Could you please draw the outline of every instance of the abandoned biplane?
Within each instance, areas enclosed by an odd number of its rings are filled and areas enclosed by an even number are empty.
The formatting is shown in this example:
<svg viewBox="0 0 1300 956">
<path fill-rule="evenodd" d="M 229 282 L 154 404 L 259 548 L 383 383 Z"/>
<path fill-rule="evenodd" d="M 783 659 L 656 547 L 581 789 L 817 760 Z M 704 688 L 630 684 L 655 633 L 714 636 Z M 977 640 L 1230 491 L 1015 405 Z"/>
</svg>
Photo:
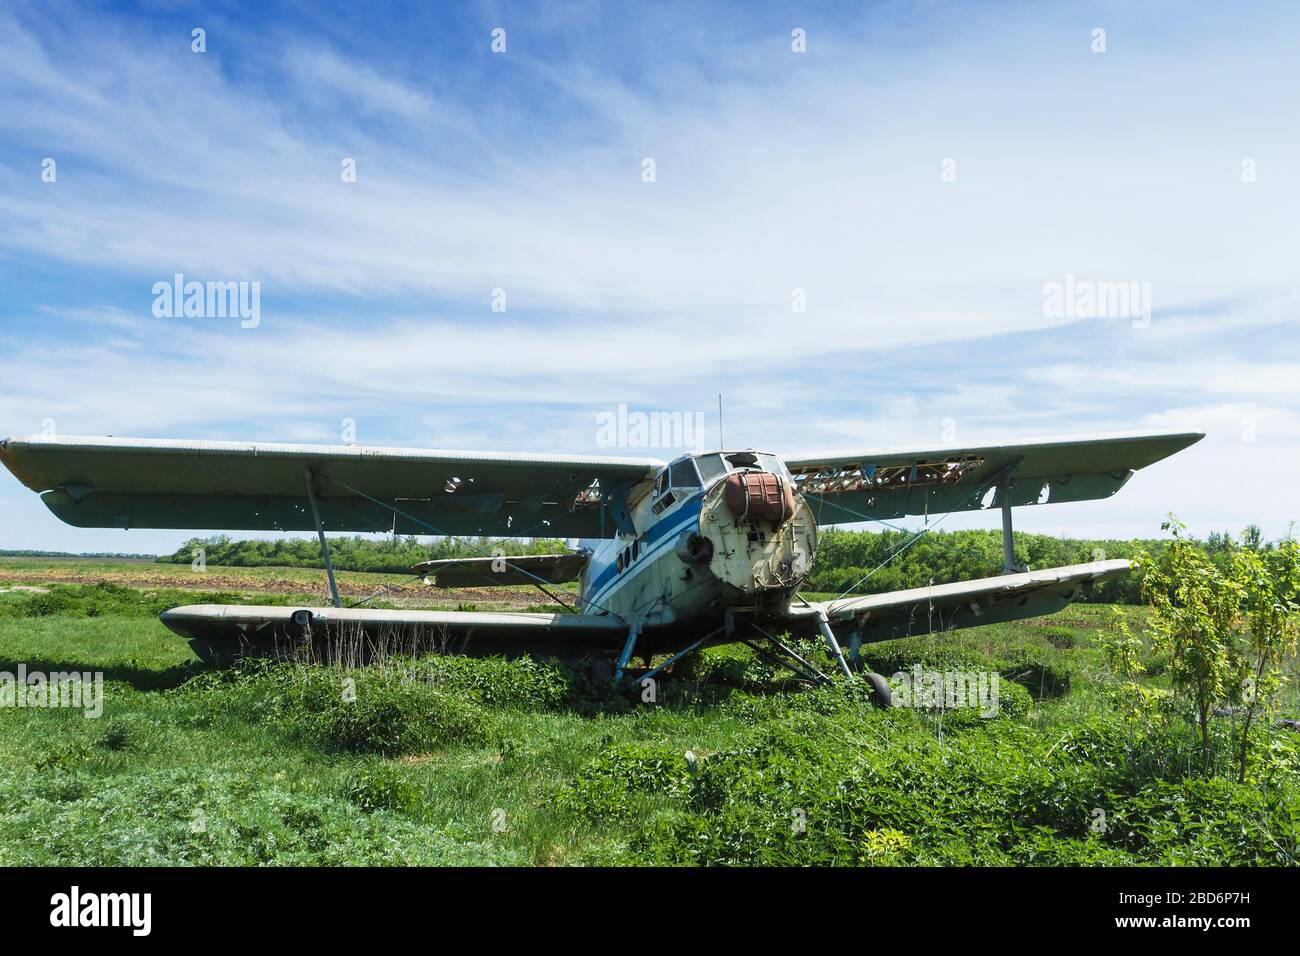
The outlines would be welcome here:
<svg viewBox="0 0 1300 956">
<path fill-rule="evenodd" d="M 317 532 L 333 607 L 186 606 L 164 612 L 162 621 L 204 651 L 225 642 L 253 642 L 354 627 L 374 636 L 401 630 L 437 634 L 443 647 L 470 654 L 521 653 L 607 659 L 619 680 L 633 656 L 671 655 L 655 672 L 702 646 L 741 641 L 815 681 L 829 679 L 781 639 L 785 635 L 822 637 L 837 668 L 851 679 L 856 666 L 886 703 L 889 686 L 863 666 L 863 646 L 875 641 L 1054 613 L 1093 582 L 1129 571 L 1127 559 L 1029 571 L 1015 561 L 1011 519 L 1013 507 L 1108 498 L 1137 471 L 1198 441 L 1200 433 L 1157 433 L 1060 438 L 988 446 L 785 456 L 751 450 L 684 455 L 667 464 L 651 458 L 536 455 L 363 447 L 64 437 L 13 438 L 0 443 L 0 460 L 62 520 L 77 527 Z M 440 587 L 579 582 L 575 613 L 491 613 L 344 608 L 335 583 L 325 531 L 581 539 L 574 553 L 427 562 L 414 569 Z M 1005 565 L 998 576 L 888 593 L 809 602 L 797 593 L 815 561 L 819 526 L 984 509 L 1001 510 Z"/>
</svg>

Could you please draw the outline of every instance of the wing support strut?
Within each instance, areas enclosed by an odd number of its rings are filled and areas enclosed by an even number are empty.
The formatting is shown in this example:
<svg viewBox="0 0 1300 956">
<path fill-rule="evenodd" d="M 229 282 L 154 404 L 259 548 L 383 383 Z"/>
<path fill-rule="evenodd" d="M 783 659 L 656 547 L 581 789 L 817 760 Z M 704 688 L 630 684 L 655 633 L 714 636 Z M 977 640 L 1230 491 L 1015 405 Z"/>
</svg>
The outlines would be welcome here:
<svg viewBox="0 0 1300 956">
<path fill-rule="evenodd" d="M 727 633 L 726 627 L 722 627 L 693 642 L 683 649 L 641 676 L 640 681 L 642 683 L 653 678 L 680 660 L 692 653 L 708 645 L 719 636 Z"/>
<path fill-rule="evenodd" d="M 1002 532 L 1004 555 L 1003 574 L 1020 573 L 1026 571 L 1027 567 L 1015 561 L 1012 519 L 1012 508 L 1010 500 L 1011 477 L 1009 472 L 1005 472 L 999 483 L 998 494 L 1001 499 L 1002 525 Z"/>
<path fill-rule="evenodd" d="M 741 640 L 746 645 L 766 659 L 773 662 L 779 666 L 785 666 L 812 683 L 822 685 L 828 685 L 832 683 L 831 678 L 824 674 L 786 645 L 770 635 L 766 636 L 782 650 L 789 659 L 784 658 L 755 642 L 747 640 Z M 797 661 L 798 665 L 791 663 L 790 659 Z"/>
<path fill-rule="evenodd" d="M 337 608 L 343 607 L 338 591 L 328 545 L 320 515 L 314 487 L 315 478 L 311 467 L 306 467 L 305 472 L 308 499 L 312 512 L 327 576 L 333 604 Z"/>
</svg>

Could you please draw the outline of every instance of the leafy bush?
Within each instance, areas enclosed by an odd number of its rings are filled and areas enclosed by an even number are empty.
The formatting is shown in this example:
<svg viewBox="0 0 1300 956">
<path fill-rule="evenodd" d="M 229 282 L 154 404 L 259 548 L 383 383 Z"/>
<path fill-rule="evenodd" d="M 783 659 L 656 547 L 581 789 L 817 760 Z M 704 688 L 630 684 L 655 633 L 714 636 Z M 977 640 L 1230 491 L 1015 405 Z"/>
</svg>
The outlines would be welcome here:
<svg viewBox="0 0 1300 956">
<path fill-rule="evenodd" d="M 1033 709 L 1034 702 L 1030 693 L 1021 684 L 1008 680 L 999 682 L 998 697 L 998 708 L 999 716 L 1010 718 L 1022 717 Z"/>
<path fill-rule="evenodd" d="M 130 732 L 128 727 L 122 720 L 115 720 L 108 723 L 101 736 L 99 742 L 101 746 L 111 751 L 122 751 L 127 749 L 130 739 Z"/>
<path fill-rule="evenodd" d="M 421 798 L 420 790 L 400 771 L 387 765 L 365 767 L 353 773 L 346 785 L 345 792 L 349 801 L 354 805 L 368 812 L 377 810 L 408 811 L 418 806 Z"/>
<path fill-rule="evenodd" d="M 692 681 L 696 683 L 743 689 L 756 689 L 767 688 L 776 678 L 778 668 L 772 663 L 754 654 L 745 648 L 727 647 L 721 649 L 707 650 L 687 657 L 675 667 L 672 676 L 675 681 Z"/>
<path fill-rule="evenodd" d="M 1079 645 L 1079 634 L 1067 627 L 1051 627 L 1043 634 L 1044 638 L 1055 647 L 1059 649 L 1070 649 Z"/>
<path fill-rule="evenodd" d="M 174 692 L 194 705 L 188 712 L 201 724 L 217 716 L 271 721 L 288 732 L 327 750 L 388 755 L 432 752 L 452 744 L 476 744 L 486 739 L 485 722 L 480 708 L 464 696 L 442 689 L 410 666 L 390 665 L 351 670 L 331 666 L 279 664 L 253 659 L 229 669 L 199 675 Z"/>
<path fill-rule="evenodd" d="M 630 821 L 647 812 L 648 797 L 673 796 L 684 792 L 690 775 L 685 754 L 657 747 L 632 744 L 607 747 L 581 770 L 563 797 L 563 802 L 590 819 L 600 821 Z"/>
<path fill-rule="evenodd" d="M 327 749 L 389 755 L 433 752 L 453 743 L 477 744 L 486 738 L 481 711 L 467 700 L 404 674 L 382 671 L 332 672 L 324 667 L 300 670 L 287 689 L 286 720 L 295 731 Z"/>
<path fill-rule="evenodd" d="M 1230 866 L 1259 865 L 1295 865 L 1300 855 L 1300 795 L 1293 789 L 1246 787 L 1224 779 L 1201 780 L 1189 779 L 1175 782 L 1160 781 L 1142 789 L 1128 803 L 1129 842 L 1167 865 Z"/>
<path fill-rule="evenodd" d="M 552 660 L 537 660 L 527 656 L 509 659 L 499 657 L 473 658 L 450 656 L 432 656 L 418 661 L 418 672 L 437 686 L 450 692 L 470 694 L 477 700 L 488 705 L 542 710 L 559 708 L 580 692 L 582 688 L 573 668 Z"/>
</svg>

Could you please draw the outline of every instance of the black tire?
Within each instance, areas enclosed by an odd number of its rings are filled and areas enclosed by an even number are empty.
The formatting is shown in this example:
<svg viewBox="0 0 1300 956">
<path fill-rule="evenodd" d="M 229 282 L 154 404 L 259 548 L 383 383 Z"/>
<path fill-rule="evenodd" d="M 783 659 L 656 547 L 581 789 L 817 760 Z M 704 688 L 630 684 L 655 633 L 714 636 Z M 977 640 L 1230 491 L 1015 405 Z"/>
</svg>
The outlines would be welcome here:
<svg viewBox="0 0 1300 956">
<path fill-rule="evenodd" d="M 872 693 L 872 703 L 877 707 L 883 709 L 889 709 L 893 707 L 892 694 L 888 681 L 882 675 L 872 672 L 863 672 L 860 677 L 870 686 Z"/>
<path fill-rule="evenodd" d="M 605 658 L 595 658 L 590 661 L 590 677 L 594 685 L 603 688 L 609 687 L 613 684 L 614 664 L 613 660 Z"/>
</svg>

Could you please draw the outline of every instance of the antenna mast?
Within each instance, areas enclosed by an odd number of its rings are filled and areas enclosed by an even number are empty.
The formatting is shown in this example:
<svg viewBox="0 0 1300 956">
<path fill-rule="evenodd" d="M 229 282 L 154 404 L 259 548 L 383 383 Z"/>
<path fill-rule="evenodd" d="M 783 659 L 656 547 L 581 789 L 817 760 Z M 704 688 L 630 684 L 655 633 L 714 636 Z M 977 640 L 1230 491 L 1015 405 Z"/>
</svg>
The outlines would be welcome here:
<svg viewBox="0 0 1300 956">
<path fill-rule="evenodd" d="M 723 436 L 723 407 L 722 394 L 719 393 L 718 398 L 719 420 L 719 451 L 725 450 L 725 442 Z"/>
</svg>

